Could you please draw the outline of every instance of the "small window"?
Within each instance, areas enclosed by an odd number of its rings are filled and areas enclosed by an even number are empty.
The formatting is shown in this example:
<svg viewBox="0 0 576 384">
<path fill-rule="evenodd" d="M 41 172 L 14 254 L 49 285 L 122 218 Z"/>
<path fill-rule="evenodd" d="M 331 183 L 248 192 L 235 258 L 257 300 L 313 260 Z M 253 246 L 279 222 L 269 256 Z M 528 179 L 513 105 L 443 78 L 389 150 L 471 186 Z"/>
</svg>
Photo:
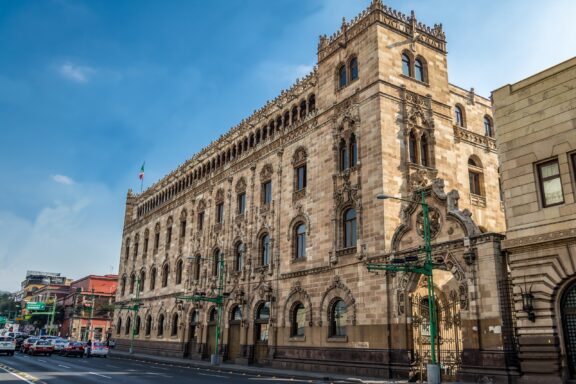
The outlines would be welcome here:
<svg viewBox="0 0 576 384">
<path fill-rule="evenodd" d="M 330 336 L 335 337 L 346 337 L 347 310 L 347 306 L 343 301 L 339 299 L 332 306 L 330 313 Z"/>
<path fill-rule="evenodd" d="M 133 274 L 131 274 L 130 279 L 130 286 L 129 293 L 132 294 L 134 293 L 135 279 L 135 275 Z"/>
<path fill-rule="evenodd" d="M 204 219 L 204 212 L 202 211 L 198 213 L 198 224 L 197 222 L 198 231 L 201 231 L 203 229 Z"/>
<path fill-rule="evenodd" d="M 292 314 L 291 323 L 291 337 L 303 337 L 305 334 L 305 330 L 306 314 L 305 309 L 303 304 L 297 303 L 294 307 Z"/>
<path fill-rule="evenodd" d="M 129 335 L 131 331 L 131 319 L 129 316 L 126 321 L 125 330 L 125 335 Z"/>
<path fill-rule="evenodd" d="M 177 313 L 175 313 L 172 318 L 171 335 L 172 336 L 177 336 L 178 332 L 179 321 L 179 317 Z"/>
<path fill-rule="evenodd" d="M 186 220 L 181 220 L 180 223 L 180 238 L 185 238 L 186 232 Z"/>
<path fill-rule="evenodd" d="M 429 165 L 429 149 L 427 136 L 425 134 L 421 137 L 420 144 L 420 157 L 421 165 L 428 167 Z"/>
<path fill-rule="evenodd" d="M 356 213 L 355 209 L 351 208 L 344 212 L 344 217 L 343 215 L 344 223 L 344 247 L 347 248 L 351 247 L 355 247 L 357 242 L 357 230 Z"/>
<path fill-rule="evenodd" d="M 265 204 L 270 204 L 272 200 L 272 183 L 271 181 L 267 181 L 262 184 L 262 203 Z"/>
<path fill-rule="evenodd" d="M 406 76 L 411 76 L 411 64 L 409 56 L 406 54 L 402 54 L 402 73 Z"/>
<path fill-rule="evenodd" d="M 157 253 L 159 248 L 160 234 L 161 233 L 157 232 L 155 233 L 154 242 L 154 253 Z"/>
<path fill-rule="evenodd" d="M 555 159 L 538 165 L 538 174 L 540 182 L 540 187 L 542 198 L 543 207 L 548 207 L 564 203 L 563 192 L 559 168 L 558 160 Z"/>
<path fill-rule="evenodd" d="M 462 108 L 458 105 L 456 106 L 455 107 L 455 115 L 456 125 L 461 126 L 459 127 L 464 127 L 464 120 Z"/>
<path fill-rule="evenodd" d="M 157 273 L 156 268 L 152 268 L 150 275 L 150 290 L 154 290 L 155 288 L 156 277 Z"/>
<path fill-rule="evenodd" d="M 146 256 L 148 251 L 149 241 L 149 239 L 147 235 L 144 239 L 143 246 L 143 255 Z"/>
<path fill-rule="evenodd" d="M 358 79 L 358 63 L 357 58 L 353 58 L 350 62 L 350 80 L 353 81 Z"/>
<path fill-rule="evenodd" d="M 302 165 L 296 168 L 296 190 L 298 191 L 302 190 L 306 188 L 306 165 Z"/>
<path fill-rule="evenodd" d="M 469 168 L 469 183 L 470 193 L 475 195 L 484 196 L 483 189 L 483 177 L 482 166 L 479 161 L 474 160 L 473 158 L 469 158 L 468 162 Z"/>
<path fill-rule="evenodd" d="M 261 265 L 264 266 L 268 265 L 270 262 L 270 238 L 268 234 L 266 234 L 262 236 L 261 241 L 261 247 L 260 251 L 261 257 L 260 256 Z"/>
<path fill-rule="evenodd" d="M 261 304 L 257 312 L 255 324 L 256 328 L 256 341 L 261 343 L 265 343 L 268 341 L 269 329 L 269 325 L 268 323 L 270 315 L 270 306 L 269 302 Z"/>
<path fill-rule="evenodd" d="M 149 314 L 146 318 L 145 331 L 145 335 L 148 336 L 150 335 L 152 326 L 152 319 L 150 315 Z"/>
<path fill-rule="evenodd" d="M 163 336 L 164 326 L 164 315 L 162 314 L 160 314 L 158 321 L 158 328 L 157 335 L 159 336 Z"/>
<path fill-rule="evenodd" d="M 487 116 L 485 116 L 484 119 L 484 123 L 485 135 L 491 137 L 493 137 L 494 132 L 493 131 L 493 127 L 491 119 Z"/>
<path fill-rule="evenodd" d="M 410 163 L 416 164 L 417 162 L 416 148 L 417 149 L 416 143 L 416 139 L 414 133 L 411 131 L 409 135 L 409 159 Z"/>
<path fill-rule="evenodd" d="M 240 305 L 236 305 L 232 311 L 231 315 L 230 320 L 235 321 L 241 321 L 242 319 L 242 306 Z"/>
<path fill-rule="evenodd" d="M 129 243 L 130 241 L 129 237 L 126 241 L 125 250 L 125 256 L 126 260 L 128 260 L 130 255 L 130 247 Z"/>
<path fill-rule="evenodd" d="M 357 151 L 357 144 L 356 140 L 355 135 L 352 134 L 350 138 L 349 147 L 350 163 L 350 167 L 353 167 L 357 165 L 358 156 Z"/>
<path fill-rule="evenodd" d="M 341 172 L 342 171 L 347 170 L 349 167 L 349 159 L 347 147 L 345 140 L 341 140 L 339 147 L 340 164 L 339 164 Z"/>
<path fill-rule="evenodd" d="M 421 59 L 416 59 L 415 62 L 415 79 L 422 82 L 425 82 L 425 78 L 424 67 L 423 63 Z"/>
<path fill-rule="evenodd" d="M 134 335 L 139 335 L 140 330 L 141 326 L 141 320 L 140 316 L 136 316 L 136 319 L 134 327 Z"/>
<path fill-rule="evenodd" d="M 119 318 L 118 319 L 116 330 L 116 334 L 120 335 L 119 334 L 121 333 L 122 325 L 122 320 L 123 319 Z"/>
<path fill-rule="evenodd" d="M 169 248 L 171 243 L 172 235 L 172 228 L 171 226 L 167 228 L 166 239 L 166 247 Z"/>
<path fill-rule="evenodd" d="M 176 271 L 176 276 L 175 283 L 178 285 L 182 283 L 183 266 L 183 262 L 184 261 L 180 260 L 177 262 Z"/>
<path fill-rule="evenodd" d="M 345 65 L 341 65 L 339 68 L 338 74 L 339 78 L 339 88 L 346 86 L 347 82 L 346 67 Z"/>
<path fill-rule="evenodd" d="M 246 205 L 246 193 L 241 193 L 237 195 L 237 207 L 238 211 L 236 212 L 241 215 L 245 213 Z"/>
<path fill-rule="evenodd" d="M 218 311 L 216 307 L 212 307 L 209 313 L 209 320 L 207 320 L 211 323 L 213 323 L 217 322 L 218 318 Z"/>
<path fill-rule="evenodd" d="M 306 257 L 306 227 L 303 223 L 296 226 L 295 231 L 295 259 L 302 259 Z"/>
<path fill-rule="evenodd" d="M 123 276 L 121 280 L 121 294 L 122 296 L 125 295 L 126 285 L 126 276 Z"/>
<path fill-rule="evenodd" d="M 162 287 L 167 287 L 168 283 L 169 273 L 169 265 L 167 264 L 165 264 L 163 268 L 162 279 Z"/>
<path fill-rule="evenodd" d="M 137 281 L 137 284 L 140 292 L 143 292 L 144 290 L 146 277 L 146 273 L 143 271 L 141 271 L 139 279 L 139 281 Z"/>
<path fill-rule="evenodd" d="M 219 223 L 223 223 L 224 219 L 224 204 L 225 203 L 221 202 L 216 205 L 216 222 Z"/>
<path fill-rule="evenodd" d="M 200 277 L 201 269 L 201 256 L 199 255 L 197 255 L 195 259 L 194 274 L 194 280 L 199 281 Z"/>
</svg>

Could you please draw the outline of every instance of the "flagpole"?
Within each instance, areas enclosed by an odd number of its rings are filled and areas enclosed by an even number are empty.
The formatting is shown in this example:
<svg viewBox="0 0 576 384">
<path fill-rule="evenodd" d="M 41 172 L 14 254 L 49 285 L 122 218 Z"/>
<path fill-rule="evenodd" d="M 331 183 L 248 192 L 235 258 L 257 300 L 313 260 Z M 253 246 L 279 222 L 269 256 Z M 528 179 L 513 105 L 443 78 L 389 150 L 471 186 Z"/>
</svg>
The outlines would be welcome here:
<svg viewBox="0 0 576 384">
<path fill-rule="evenodd" d="M 144 174 L 145 162 L 144 162 L 141 167 L 139 175 L 139 177 L 141 181 L 141 192 L 140 190 L 141 194 L 143 190 L 143 186 Z"/>
<path fill-rule="evenodd" d="M 140 190 L 141 194 L 143 190 L 143 176 L 141 179 L 141 192 Z"/>
</svg>

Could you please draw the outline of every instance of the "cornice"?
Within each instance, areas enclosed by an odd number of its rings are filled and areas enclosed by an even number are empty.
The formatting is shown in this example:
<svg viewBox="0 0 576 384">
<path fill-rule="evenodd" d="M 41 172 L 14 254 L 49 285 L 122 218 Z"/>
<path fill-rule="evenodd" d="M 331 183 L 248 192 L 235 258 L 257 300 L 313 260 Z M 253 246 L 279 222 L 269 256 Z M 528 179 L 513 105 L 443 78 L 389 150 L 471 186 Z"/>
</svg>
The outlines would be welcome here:
<svg viewBox="0 0 576 384">
<path fill-rule="evenodd" d="M 488 152 L 497 153 L 496 142 L 494 138 L 476 133 L 469 130 L 465 128 L 455 125 L 453 126 L 454 134 L 454 138 L 456 143 L 460 142 L 464 142 L 483 149 Z"/>
<path fill-rule="evenodd" d="M 515 250 L 519 248 L 530 248 L 535 249 L 539 247 L 539 246 L 548 245 L 547 243 L 555 242 L 554 246 L 559 244 L 555 243 L 558 242 L 576 241 L 576 228 L 571 228 L 562 230 L 536 235 L 504 240 L 502 244 L 504 250 Z"/>
</svg>

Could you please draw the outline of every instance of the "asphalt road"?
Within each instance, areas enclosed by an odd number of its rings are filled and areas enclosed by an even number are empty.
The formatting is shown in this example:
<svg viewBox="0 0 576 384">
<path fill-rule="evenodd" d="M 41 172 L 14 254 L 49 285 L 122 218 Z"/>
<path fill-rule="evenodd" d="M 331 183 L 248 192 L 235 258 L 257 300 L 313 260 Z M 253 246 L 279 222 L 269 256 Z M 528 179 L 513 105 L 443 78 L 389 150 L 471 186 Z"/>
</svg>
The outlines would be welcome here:
<svg viewBox="0 0 576 384">
<path fill-rule="evenodd" d="M 284 379 L 278 379 L 253 375 L 234 373 L 218 370 L 180 367 L 163 364 L 148 363 L 114 358 L 91 358 L 65 357 L 54 355 L 50 357 L 38 356 L 30 356 L 18 353 L 13 356 L 0 356 L 0 383 L 27 383 L 42 384 L 63 383 L 86 384 L 131 383 L 136 384 L 157 383 L 168 383 L 172 384 L 183 383 L 215 384 L 222 383 L 256 384 L 261 383 L 312 383 L 316 381 Z"/>
</svg>

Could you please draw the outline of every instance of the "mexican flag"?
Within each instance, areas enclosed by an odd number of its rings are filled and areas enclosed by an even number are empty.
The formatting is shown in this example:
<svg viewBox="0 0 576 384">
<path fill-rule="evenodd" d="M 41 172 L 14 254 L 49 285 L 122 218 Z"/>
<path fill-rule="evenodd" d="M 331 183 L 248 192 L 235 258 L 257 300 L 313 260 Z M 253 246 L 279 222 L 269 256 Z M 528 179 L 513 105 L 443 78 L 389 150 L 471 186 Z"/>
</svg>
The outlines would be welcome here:
<svg viewBox="0 0 576 384">
<path fill-rule="evenodd" d="M 141 167 L 139 174 L 139 179 L 142 180 L 144 179 L 144 172 L 145 162 L 144 162 Z"/>
</svg>

